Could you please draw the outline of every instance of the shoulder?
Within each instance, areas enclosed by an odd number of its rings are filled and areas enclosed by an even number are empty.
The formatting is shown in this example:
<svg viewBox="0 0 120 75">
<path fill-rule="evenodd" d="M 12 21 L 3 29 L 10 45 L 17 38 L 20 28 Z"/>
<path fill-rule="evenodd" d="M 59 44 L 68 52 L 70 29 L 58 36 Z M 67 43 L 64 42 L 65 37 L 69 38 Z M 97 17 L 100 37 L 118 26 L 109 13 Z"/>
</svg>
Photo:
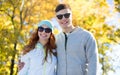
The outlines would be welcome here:
<svg viewBox="0 0 120 75">
<path fill-rule="evenodd" d="M 92 33 L 91 32 L 85 29 L 79 27 L 78 26 L 74 32 L 79 34 L 90 35 L 91 37 Z"/>
<path fill-rule="evenodd" d="M 28 58 L 33 55 L 36 49 L 33 49 L 31 50 L 27 53 L 23 55 L 23 57 Z"/>
<path fill-rule="evenodd" d="M 77 35 L 80 35 L 86 38 L 94 38 L 94 35 L 89 31 L 85 29 L 78 27 L 77 27 L 75 32 L 76 32 Z"/>
<path fill-rule="evenodd" d="M 56 40 L 57 39 L 63 36 L 64 36 L 63 32 L 61 32 L 55 35 Z"/>
<path fill-rule="evenodd" d="M 55 35 L 56 37 L 64 34 L 62 33 L 64 32 L 61 32 Z"/>
</svg>

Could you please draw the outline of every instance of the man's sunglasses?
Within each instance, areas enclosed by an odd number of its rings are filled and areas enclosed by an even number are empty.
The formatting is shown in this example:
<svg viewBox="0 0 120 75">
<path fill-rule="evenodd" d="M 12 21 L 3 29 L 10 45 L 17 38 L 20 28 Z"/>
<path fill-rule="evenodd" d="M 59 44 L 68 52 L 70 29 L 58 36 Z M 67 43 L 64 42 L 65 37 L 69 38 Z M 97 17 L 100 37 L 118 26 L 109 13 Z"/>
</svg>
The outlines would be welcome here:
<svg viewBox="0 0 120 75">
<path fill-rule="evenodd" d="M 62 14 L 55 16 L 59 19 L 62 19 L 64 15 L 65 18 L 69 18 L 70 17 L 70 13 L 64 13 L 66 14 Z"/>
<path fill-rule="evenodd" d="M 49 33 L 53 31 L 49 28 L 38 27 L 38 31 L 41 32 L 46 31 L 44 32 Z"/>
</svg>

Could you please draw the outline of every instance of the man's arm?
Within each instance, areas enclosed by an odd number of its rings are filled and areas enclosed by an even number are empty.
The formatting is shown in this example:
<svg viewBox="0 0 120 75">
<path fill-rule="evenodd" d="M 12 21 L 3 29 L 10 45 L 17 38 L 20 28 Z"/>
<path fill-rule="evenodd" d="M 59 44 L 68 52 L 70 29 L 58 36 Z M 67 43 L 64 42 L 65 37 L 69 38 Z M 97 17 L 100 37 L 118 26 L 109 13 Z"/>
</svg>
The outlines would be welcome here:
<svg viewBox="0 0 120 75">
<path fill-rule="evenodd" d="M 18 72 L 24 67 L 25 63 L 23 62 L 20 61 L 22 60 L 19 60 L 18 65 Z"/>
<path fill-rule="evenodd" d="M 23 56 L 22 55 L 20 63 L 18 65 L 18 70 L 19 68 L 18 75 L 27 75 L 28 70 L 30 65 L 30 59 L 28 55 L 27 54 Z"/>
<path fill-rule="evenodd" d="M 87 75 L 97 75 L 98 63 L 98 50 L 95 38 L 94 38 L 92 34 L 88 39 L 86 45 L 86 53 L 88 65 L 87 67 L 88 69 Z"/>
</svg>

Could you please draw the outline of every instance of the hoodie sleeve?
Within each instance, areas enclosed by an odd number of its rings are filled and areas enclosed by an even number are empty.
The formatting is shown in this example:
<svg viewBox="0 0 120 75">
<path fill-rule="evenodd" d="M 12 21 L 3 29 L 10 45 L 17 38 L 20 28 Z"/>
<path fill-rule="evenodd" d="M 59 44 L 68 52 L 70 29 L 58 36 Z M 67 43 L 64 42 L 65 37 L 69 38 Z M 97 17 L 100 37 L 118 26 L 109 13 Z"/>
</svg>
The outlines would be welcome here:
<svg viewBox="0 0 120 75">
<path fill-rule="evenodd" d="M 86 54 L 88 66 L 86 67 L 88 68 L 87 71 L 88 69 L 87 75 L 97 75 L 98 61 L 98 50 L 97 46 L 96 41 L 92 34 L 91 34 L 88 39 L 86 45 Z"/>
<path fill-rule="evenodd" d="M 21 62 L 24 62 L 25 63 L 23 68 L 18 72 L 18 75 L 29 75 L 27 74 L 29 69 L 30 63 L 30 59 L 29 54 L 25 54 L 27 55 L 23 55 L 21 58 Z"/>
</svg>

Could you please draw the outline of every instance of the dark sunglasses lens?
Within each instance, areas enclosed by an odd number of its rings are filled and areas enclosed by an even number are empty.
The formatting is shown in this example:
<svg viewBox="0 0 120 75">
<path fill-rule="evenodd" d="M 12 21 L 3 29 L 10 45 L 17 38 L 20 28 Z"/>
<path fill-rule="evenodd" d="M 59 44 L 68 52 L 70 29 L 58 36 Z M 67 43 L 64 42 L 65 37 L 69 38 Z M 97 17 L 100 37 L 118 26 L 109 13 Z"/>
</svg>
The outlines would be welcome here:
<svg viewBox="0 0 120 75">
<path fill-rule="evenodd" d="M 53 31 L 49 28 L 45 28 L 45 32 L 48 33 L 52 32 Z"/>
<path fill-rule="evenodd" d="M 42 27 L 38 27 L 38 31 L 43 32 L 44 28 Z"/>
<path fill-rule="evenodd" d="M 59 19 L 62 19 L 63 15 L 57 15 L 58 20 Z"/>
<path fill-rule="evenodd" d="M 46 33 L 49 33 L 53 31 L 49 28 L 38 27 L 38 31 L 41 32 L 43 32 L 45 30 Z"/>
<path fill-rule="evenodd" d="M 71 13 L 68 13 L 64 14 L 65 19 L 66 18 L 69 18 L 70 14 Z"/>
</svg>

